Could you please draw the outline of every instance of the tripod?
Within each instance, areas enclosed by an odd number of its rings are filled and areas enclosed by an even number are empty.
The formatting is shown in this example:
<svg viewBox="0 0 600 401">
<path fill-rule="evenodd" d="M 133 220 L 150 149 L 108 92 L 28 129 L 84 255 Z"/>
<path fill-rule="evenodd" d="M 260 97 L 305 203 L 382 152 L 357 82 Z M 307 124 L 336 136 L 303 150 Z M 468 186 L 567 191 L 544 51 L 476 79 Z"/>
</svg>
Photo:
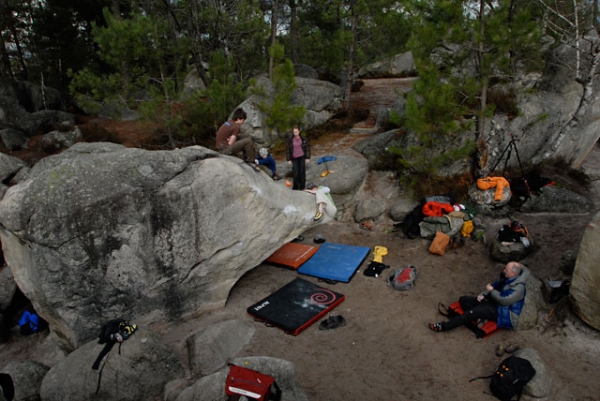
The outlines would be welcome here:
<svg viewBox="0 0 600 401">
<path fill-rule="evenodd" d="M 524 179 L 525 175 L 524 174 L 523 168 L 516 144 L 516 139 L 511 133 L 511 139 L 506 147 L 500 156 L 500 157 L 494 166 L 491 171 L 495 171 L 496 168 L 500 162 L 503 158 L 505 154 L 507 154 L 503 169 L 502 176 L 505 176 L 505 174 L 508 162 L 510 159 L 512 150 L 514 149 L 517 159 L 521 173 L 521 175 Z"/>
</svg>

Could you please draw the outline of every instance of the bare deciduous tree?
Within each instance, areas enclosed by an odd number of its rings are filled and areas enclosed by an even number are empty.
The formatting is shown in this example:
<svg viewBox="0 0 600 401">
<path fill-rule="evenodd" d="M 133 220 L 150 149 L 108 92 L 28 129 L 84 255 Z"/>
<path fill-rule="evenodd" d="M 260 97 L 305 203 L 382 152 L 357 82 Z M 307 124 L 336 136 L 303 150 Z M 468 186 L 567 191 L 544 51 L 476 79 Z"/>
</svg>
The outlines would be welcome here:
<svg viewBox="0 0 600 401">
<path fill-rule="evenodd" d="M 594 91 L 594 84 L 600 62 L 600 42 L 597 30 L 592 20 L 582 20 L 581 15 L 590 15 L 586 10 L 580 7 L 581 3 L 576 0 L 572 0 L 572 8 L 569 10 L 565 8 L 559 9 L 558 3 L 541 0 L 537 0 L 546 12 L 545 28 L 556 36 L 560 38 L 563 43 L 573 46 L 575 55 L 574 59 L 569 67 L 573 69 L 575 81 L 581 85 L 583 89 L 579 104 L 569 121 L 557 132 L 550 137 L 545 149 L 533 162 L 540 162 L 556 155 L 561 145 L 565 139 L 573 135 L 573 129 L 579 125 L 582 118 L 598 96 Z M 591 5 L 587 2 L 584 7 L 596 6 L 597 0 Z M 582 29 L 583 24 L 588 25 Z"/>
</svg>

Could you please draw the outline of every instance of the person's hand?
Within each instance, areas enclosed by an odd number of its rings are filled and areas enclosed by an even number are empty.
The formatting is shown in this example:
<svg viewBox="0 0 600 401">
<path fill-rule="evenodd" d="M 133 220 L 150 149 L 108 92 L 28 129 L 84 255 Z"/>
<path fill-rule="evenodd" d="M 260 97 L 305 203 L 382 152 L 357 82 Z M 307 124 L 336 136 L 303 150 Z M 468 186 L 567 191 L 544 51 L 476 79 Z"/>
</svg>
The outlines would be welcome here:
<svg viewBox="0 0 600 401">
<path fill-rule="evenodd" d="M 482 302 L 485 297 L 483 294 L 479 294 L 481 295 L 478 295 L 477 300 L 478 302 Z"/>
<path fill-rule="evenodd" d="M 486 290 L 489 292 L 490 292 L 495 289 L 494 288 L 491 284 L 487 284 L 486 286 Z"/>
<path fill-rule="evenodd" d="M 292 165 L 292 161 L 290 159 L 288 162 L 289 165 Z"/>
<path fill-rule="evenodd" d="M 255 159 L 255 164 L 257 164 L 258 166 L 259 162 L 258 159 Z"/>
<path fill-rule="evenodd" d="M 306 163 L 309 163 L 310 161 L 310 159 L 306 159 Z"/>
</svg>

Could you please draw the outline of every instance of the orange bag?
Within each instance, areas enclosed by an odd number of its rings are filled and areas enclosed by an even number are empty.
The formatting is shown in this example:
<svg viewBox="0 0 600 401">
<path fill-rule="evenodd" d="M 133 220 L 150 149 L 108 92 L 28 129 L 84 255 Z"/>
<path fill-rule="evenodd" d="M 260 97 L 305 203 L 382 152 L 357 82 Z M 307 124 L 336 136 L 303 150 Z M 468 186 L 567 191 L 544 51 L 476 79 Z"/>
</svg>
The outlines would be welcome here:
<svg viewBox="0 0 600 401">
<path fill-rule="evenodd" d="M 429 252 L 433 254 L 440 255 L 444 255 L 447 247 L 450 241 L 450 237 L 446 234 L 440 231 L 437 231 L 435 236 L 429 248 Z"/>
</svg>

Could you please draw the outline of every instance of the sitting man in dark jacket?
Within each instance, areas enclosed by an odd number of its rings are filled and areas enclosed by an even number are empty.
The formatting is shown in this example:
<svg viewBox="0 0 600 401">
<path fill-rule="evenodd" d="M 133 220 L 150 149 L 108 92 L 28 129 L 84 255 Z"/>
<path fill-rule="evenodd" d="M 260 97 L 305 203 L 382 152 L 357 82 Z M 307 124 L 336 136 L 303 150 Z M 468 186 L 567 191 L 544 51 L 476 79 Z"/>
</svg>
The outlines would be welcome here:
<svg viewBox="0 0 600 401">
<path fill-rule="evenodd" d="M 507 328 L 512 329 L 516 327 L 524 304 L 526 292 L 526 283 L 530 273 L 529 269 L 520 263 L 512 261 L 506 264 L 499 280 L 491 284 L 487 284 L 485 290 L 476 297 L 468 296 L 460 297 L 459 302 L 464 314 L 452 318 L 446 322 L 428 324 L 430 329 L 437 332 L 450 330 L 472 321 L 483 320 L 496 321 L 499 328 Z"/>
</svg>

